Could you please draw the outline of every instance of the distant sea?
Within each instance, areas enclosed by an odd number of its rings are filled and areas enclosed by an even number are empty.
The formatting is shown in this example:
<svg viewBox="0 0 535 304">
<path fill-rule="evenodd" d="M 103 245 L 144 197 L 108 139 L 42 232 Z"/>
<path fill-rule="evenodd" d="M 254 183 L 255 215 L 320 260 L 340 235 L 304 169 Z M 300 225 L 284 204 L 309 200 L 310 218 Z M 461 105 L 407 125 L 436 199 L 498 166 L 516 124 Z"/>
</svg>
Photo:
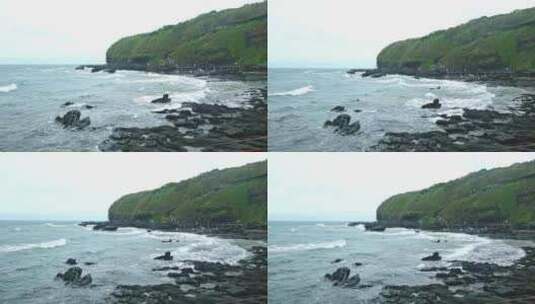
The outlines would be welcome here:
<svg viewBox="0 0 535 304">
<path fill-rule="evenodd" d="M 161 267 L 163 262 L 152 259 L 170 250 L 175 258 L 173 262 L 165 262 L 165 266 L 182 266 L 188 263 L 183 260 L 192 260 L 235 264 L 250 254 L 245 248 L 252 245 L 249 241 L 239 240 L 227 240 L 194 234 L 161 232 L 134 228 L 121 228 L 116 232 L 93 231 L 90 227 L 82 227 L 73 222 L 34 222 L 0 221 L 0 303 L 24 304 L 91 303 L 104 303 L 117 285 L 124 284 L 150 285 L 175 282 L 166 276 L 167 272 L 153 272 L 152 268 Z M 84 272 L 92 275 L 94 287 L 88 288 L 74 288 L 65 286 L 63 282 L 54 279 L 57 273 L 66 271 L 71 266 L 64 264 L 68 258 L 75 258 Z M 85 266 L 86 261 L 96 265 Z M 170 239 L 173 243 L 161 243 Z"/>
<path fill-rule="evenodd" d="M 76 70 L 74 65 L 0 65 L 0 139 L 0 151 L 98 151 L 97 146 L 110 135 L 113 127 L 153 127 L 167 124 L 165 116 L 152 113 L 155 109 L 179 107 L 183 102 L 194 102 L 226 105 L 232 107 L 243 107 L 248 98 L 242 94 L 256 83 L 228 80 L 219 80 L 212 78 L 198 78 L 174 75 L 166 75 L 132 71 L 117 71 L 114 75 L 104 72 L 92 73 L 88 70 Z M 55 117 L 76 109 L 81 110 L 83 117 L 89 116 L 92 122 L 90 128 L 76 132 L 65 130 L 54 122 Z M 161 97 L 167 92 L 173 100 L 171 104 L 163 105 L 155 105 L 150 102 Z M 83 109 L 87 105 L 95 106 L 92 110 Z M 71 106 L 61 107 L 67 102 L 75 103 Z"/>
<path fill-rule="evenodd" d="M 441 114 L 454 115 L 463 113 L 463 108 L 478 109 L 493 109 L 499 111 L 508 112 L 514 104 L 512 100 L 523 93 L 530 93 L 524 89 L 511 87 L 493 87 L 481 84 L 456 81 L 428 79 L 397 75 L 391 75 L 380 78 L 362 78 L 360 73 L 349 75 L 342 69 L 269 69 L 269 151 L 368 151 L 388 132 L 422 132 L 438 130 L 435 122 Z M 345 137 L 334 134 L 333 129 L 323 128 L 325 121 L 334 119 L 338 114 L 329 111 L 336 106 L 345 106 L 353 121 L 360 121 L 362 128 L 360 134 Z M 420 107 L 431 102 L 438 97 L 443 106 L 440 110 L 425 110 Z"/>
<path fill-rule="evenodd" d="M 360 304 L 369 303 L 378 296 L 382 288 L 387 285 L 423 285 L 435 282 L 434 273 L 418 271 L 423 267 L 448 265 L 450 260 L 457 260 L 495 263 L 501 265 L 510 265 L 525 255 L 524 251 L 513 242 L 500 240 L 494 240 L 467 234 L 428 232 L 399 228 L 388 229 L 384 232 L 365 232 L 363 226 L 348 227 L 346 223 L 337 223 L 269 222 L 269 261 L 268 265 L 269 277 L 269 304 L 293 303 L 298 304 L 342 304 L 351 303 Z M 350 267 L 352 274 L 359 274 L 363 284 L 373 286 L 369 288 L 357 289 L 350 289 L 335 287 L 323 278 L 326 273 L 331 273 L 343 266 Z M 437 251 L 443 256 L 442 262 L 422 262 L 422 258 Z M 343 259 L 340 263 L 332 264 L 335 259 Z M 358 267 L 353 264 L 363 263 Z"/>
</svg>

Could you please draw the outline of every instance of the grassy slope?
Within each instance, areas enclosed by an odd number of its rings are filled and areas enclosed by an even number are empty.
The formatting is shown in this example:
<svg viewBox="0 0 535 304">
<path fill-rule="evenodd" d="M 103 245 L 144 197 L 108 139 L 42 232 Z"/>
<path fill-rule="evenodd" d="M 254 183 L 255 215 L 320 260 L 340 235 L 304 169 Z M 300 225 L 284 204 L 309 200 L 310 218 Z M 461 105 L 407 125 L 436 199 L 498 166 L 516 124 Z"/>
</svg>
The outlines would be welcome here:
<svg viewBox="0 0 535 304">
<path fill-rule="evenodd" d="M 441 71 L 445 70 L 462 72 L 466 70 L 473 71 L 503 70 L 508 69 L 515 71 L 535 70 L 535 8 L 519 10 L 509 14 L 480 18 L 459 26 L 443 31 L 438 31 L 419 39 L 411 39 L 394 43 L 383 50 L 378 57 L 378 67 L 384 69 L 400 69 L 405 68 L 422 72 L 427 72 L 436 70 Z"/>
<path fill-rule="evenodd" d="M 242 66 L 267 66 L 267 1 L 243 6 L 239 8 L 207 13 L 185 22 L 174 25 L 166 26 L 152 33 L 142 34 L 121 39 L 110 47 L 107 53 L 107 60 L 109 64 L 117 64 L 140 63 L 152 66 L 165 66 L 170 63 L 182 65 L 199 64 L 232 64 L 237 63 Z"/>
<path fill-rule="evenodd" d="M 267 215 L 267 162 L 261 162 L 247 165 L 242 167 L 211 171 L 181 182 L 168 184 L 156 190 L 126 195 L 114 203 L 109 210 L 109 217 L 111 221 L 125 221 L 140 220 L 166 224 L 175 221 L 181 223 L 192 224 L 196 222 L 209 222 L 213 223 L 228 222 L 239 222 L 245 224 L 255 224 L 266 225 Z"/>
<path fill-rule="evenodd" d="M 496 224 L 505 223 L 526 225 L 535 222 L 535 162 L 517 164 L 507 168 L 501 168 L 490 170 L 484 170 L 450 182 L 436 185 L 424 190 L 397 195 L 385 201 L 377 210 L 377 217 L 379 221 L 399 222 L 404 220 L 417 222 L 421 225 L 428 226 L 441 226 L 465 224 Z"/>
</svg>

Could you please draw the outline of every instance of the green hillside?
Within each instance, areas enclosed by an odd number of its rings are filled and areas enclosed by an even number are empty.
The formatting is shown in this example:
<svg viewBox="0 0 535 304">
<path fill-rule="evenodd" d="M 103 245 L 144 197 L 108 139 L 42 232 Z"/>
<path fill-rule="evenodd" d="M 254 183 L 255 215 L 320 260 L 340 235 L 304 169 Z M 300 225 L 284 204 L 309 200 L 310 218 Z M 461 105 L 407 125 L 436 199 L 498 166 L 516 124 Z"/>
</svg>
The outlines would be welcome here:
<svg viewBox="0 0 535 304">
<path fill-rule="evenodd" d="M 232 223 L 266 225 L 267 215 L 267 162 L 261 162 L 247 165 L 242 167 L 211 171 L 178 183 L 171 183 L 155 190 L 126 195 L 114 203 L 109 210 L 109 221 L 120 223 L 135 223 L 186 225 Z"/>
<path fill-rule="evenodd" d="M 141 65 L 145 66 L 149 69 L 159 69 L 171 66 L 201 64 L 226 65 L 237 64 L 244 68 L 267 66 L 267 1 L 246 5 L 240 8 L 223 10 L 218 12 L 214 11 L 201 15 L 191 20 L 174 25 L 166 26 L 154 32 L 123 38 L 111 46 L 107 52 L 107 64 L 116 66 Z"/>
<path fill-rule="evenodd" d="M 531 8 L 493 17 L 483 17 L 450 29 L 436 32 L 419 39 L 411 39 L 394 43 L 383 50 L 379 55 L 377 61 L 378 68 L 384 70 L 412 73 L 439 72 L 512 71 L 517 72 L 535 70 L 535 8 Z"/>
<path fill-rule="evenodd" d="M 439 227 L 459 225 L 474 225 L 497 224 L 527 225 L 535 223 L 535 161 L 517 164 L 507 168 L 501 168 L 476 172 L 459 179 L 445 183 L 435 185 L 425 190 L 397 195 L 383 202 L 377 211 L 377 219 L 382 222 L 425 227 Z"/>
</svg>

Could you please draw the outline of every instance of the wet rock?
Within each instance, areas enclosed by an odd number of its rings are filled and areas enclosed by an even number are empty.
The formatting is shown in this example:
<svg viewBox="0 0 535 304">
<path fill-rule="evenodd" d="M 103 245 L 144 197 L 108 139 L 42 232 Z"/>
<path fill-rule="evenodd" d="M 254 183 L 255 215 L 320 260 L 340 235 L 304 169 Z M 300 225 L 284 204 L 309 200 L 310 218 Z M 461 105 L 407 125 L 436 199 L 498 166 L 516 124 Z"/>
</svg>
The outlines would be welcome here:
<svg viewBox="0 0 535 304">
<path fill-rule="evenodd" d="M 67 107 L 72 106 L 76 103 L 72 102 L 66 102 L 61 106 L 63 107 Z"/>
<path fill-rule="evenodd" d="M 97 264 L 94 262 L 85 262 L 84 265 L 88 266 L 92 266 Z"/>
<path fill-rule="evenodd" d="M 69 269 L 64 273 L 58 273 L 55 279 L 59 279 L 64 281 L 66 285 L 70 285 L 80 287 L 86 287 L 92 284 L 92 278 L 90 274 L 88 274 L 82 277 L 82 274 L 83 270 L 79 267 L 73 267 Z"/>
<path fill-rule="evenodd" d="M 350 273 L 350 269 L 346 267 L 341 267 L 331 274 L 326 274 L 325 277 L 327 279 L 334 282 L 334 285 L 337 285 L 346 282 L 349 277 Z"/>
<path fill-rule="evenodd" d="M 77 265 L 77 263 L 76 259 L 70 258 L 66 261 L 67 266 L 68 265 Z"/>
<path fill-rule="evenodd" d="M 106 222 L 104 223 L 100 223 L 96 224 L 93 228 L 93 230 L 97 231 L 101 230 L 100 231 L 114 232 L 118 230 L 118 227 L 110 224 Z"/>
<path fill-rule="evenodd" d="M 358 286 L 361 280 L 359 275 L 357 274 L 355 274 L 355 275 L 351 277 L 344 283 L 344 287 L 350 288 L 354 288 Z"/>
<path fill-rule="evenodd" d="M 422 258 L 422 261 L 440 261 L 442 259 L 438 252 L 434 252 L 431 256 L 429 256 Z"/>
<path fill-rule="evenodd" d="M 421 107 L 424 109 L 440 109 L 442 106 L 439 99 L 435 99 L 434 98 L 433 103 L 426 104 Z"/>
<path fill-rule="evenodd" d="M 335 259 L 335 260 L 330 263 L 333 264 L 339 263 L 343 261 L 343 259 Z"/>
<path fill-rule="evenodd" d="M 157 258 L 153 258 L 156 260 L 160 260 L 169 261 L 173 260 L 173 255 L 172 257 L 171 252 L 166 252 L 164 255 L 156 257 Z"/>
<path fill-rule="evenodd" d="M 76 110 L 75 110 L 67 112 L 63 117 L 60 116 L 56 117 L 55 121 L 60 124 L 62 124 L 64 128 L 72 128 L 81 130 L 87 127 L 91 124 L 90 118 L 88 117 L 81 119 L 81 112 Z"/>
<path fill-rule="evenodd" d="M 343 106 L 338 106 L 334 107 L 332 110 L 331 108 L 331 112 L 336 112 L 340 113 L 341 112 L 345 112 L 346 110 L 347 109 Z"/>
<path fill-rule="evenodd" d="M 363 265 L 363 263 L 357 262 L 356 261 L 353 265 L 357 267 L 359 267 Z"/>
<path fill-rule="evenodd" d="M 386 229 L 387 228 L 383 225 L 378 223 L 367 223 L 363 226 L 365 226 L 365 230 L 367 231 L 380 232 L 384 232 Z"/>
<path fill-rule="evenodd" d="M 353 135 L 359 131 L 361 127 L 360 123 L 358 121 L 352 124 L 350 124 L 351 120 L 351 116 L 350 116 L 346 114 L 341 114 L 332 121 L 329 121 L 331 120 L 325 122 L 324 127 L 335 127 L 335 133 L 337 133 L 343 136 Z"/>
<path fill-rule="evenodd" d="M 156 100 L 151 101 L 151 103 L 156 104 L 170 103 L 171 101 L 170 97 L 169 99 L 169 94 L 164 94 L 162 98 L 154 99 Z"/>
</svg>

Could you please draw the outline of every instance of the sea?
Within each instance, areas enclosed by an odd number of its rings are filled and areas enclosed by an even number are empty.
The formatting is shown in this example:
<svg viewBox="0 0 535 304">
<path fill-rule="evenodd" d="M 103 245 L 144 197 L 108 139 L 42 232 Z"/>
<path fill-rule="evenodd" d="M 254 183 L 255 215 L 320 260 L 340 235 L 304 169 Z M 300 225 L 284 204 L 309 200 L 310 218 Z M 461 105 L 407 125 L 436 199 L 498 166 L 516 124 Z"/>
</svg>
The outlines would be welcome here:
<svg viewBox="0 0 535 304">
<path fill-rule="evenodd" d="M 380 78 L 363 78 L 361 72 L 350 76 L 344 69 L 269 69 L 269 151 L 369 151 L 388 132 L 423 132 L 439 130 L 435 123 L 440 115 L 461 115 L 464 108 L 475 109 L 491 109 L 502 112 L 509 112 L 517 105 L 511 101 L 523 93 L 534 93 L 535 89 L 495 86 L 457 81 L 429 79 L 398 75 L 391 75 Z M 335 118 L 339 113 L 330 112 L 336 106 L 345 106 L 353 121 L 359 121 L 362 127 L 360 132 L 354 136 L 342 136 L 335 134 L 331 128 L 323 128 L 324 123 Z M 443 107 L 439 110 L 427 110 L 420 108 L 438 97 Z"/>
<path fill-rule="evenodd" d="M 248 94 L 247 89 L 267 86 L 265 81 L 242 81 L 238 80 L 158 74 L 134 71 L 117 71 L 114 75 L 105 72 L 91 73 L 90 69 L 76 70 L 74 65 L 0 65 L 0 143 L 0 151 L 98 151 L 98 145 L 108 138 L 114 127 L 154 127 L 168 124 L 164 115 L 159 115 L 152 112 L 166 108 L 178 108 L 184 102 L 193 102 L 225 105 L 231 107 L 247 107 Z M 81 131 L 66 130 L 55 122 L 55 117 L 77 109 L 82 111 L 82 117 L 90 117 L 92 126 Z M 162 97 L 166 93 L 171 95 L 172 103 L 164 105 L 151 104 L 152 100 Z M 68 107 L 61 107 L 68 102 L 74 104 Z M 85 109 L 86 105 L 94 106 L 92 110 Z"/>
<path fill-rule="evenodd" d="M 13 304 L 105 303 L 117 285 L 151 285 L 174 282 L 163 272 L 153 272 L 153 268 L 165 266 L 188 266 L 187 260 L 217 262 L 234 265 L 251 254 L 246 250 L 254 245 L 258 245 L 258 241 L 236 240 L 223 239 L 187 233 L 161 232 L 135 228 L 121 228 L 116 232 L 93 231 L 92 226 L 82 227 L 75 222 L 38 222 L 0 221 L 0 303 Z M 65 286 L 63 282 L 55 279 L 57 273 L 66 271 L 71 267 L 64 262 L 73 257 L 84 271 L 82 275 L 91 274 L 94 286 L 87 288 L 76 288 Z M 175 259 L 171 262 L 153 260 L 158 256 L 162 255 L 169 250 Z M 96 263 L 88 267 L 84 263 Z M 172 239 L 172 243 L 161 243 Z"/>
<path fill-rule="evenodd" d="M 512 265 L 517 260 L 525 256 L 521 242 L 504 240 L 497 240 L 471 235 L 455 233 L 430 232 L 399 228 L 390 228 L 383 232 L 367 232 L 362 225 L 351 227 L 342 222 L 269 222 L 268 266 L 269 284 L 269 304 L 291 303 L 300 304 L 338 304 L 353 303 L 357 304 L 376 303 L 381 289 L 387 285 L 421 285 L 437 283 L 432 272 L 418 271 L 425 267 L 448 266 L 452 260 L 494 263 L 505 266 Z M 325 273 L 333 273 L 338 267 L 350 267 L 352 275 L 359 274 L 362 285 L 371 285 L 372 287 L 360 289 L 353 289 L 336 287 L 324 278 Z M 443 259 L 439 262 L 422 262 L 422 258 L 430 255 L 434 252 L 439 252 Z M 332 263 L 337 259 L 343 259 L 338 263 Z M 355 266 L 355 263 L 362 263 L 362 266 Z"/>
</svg>

